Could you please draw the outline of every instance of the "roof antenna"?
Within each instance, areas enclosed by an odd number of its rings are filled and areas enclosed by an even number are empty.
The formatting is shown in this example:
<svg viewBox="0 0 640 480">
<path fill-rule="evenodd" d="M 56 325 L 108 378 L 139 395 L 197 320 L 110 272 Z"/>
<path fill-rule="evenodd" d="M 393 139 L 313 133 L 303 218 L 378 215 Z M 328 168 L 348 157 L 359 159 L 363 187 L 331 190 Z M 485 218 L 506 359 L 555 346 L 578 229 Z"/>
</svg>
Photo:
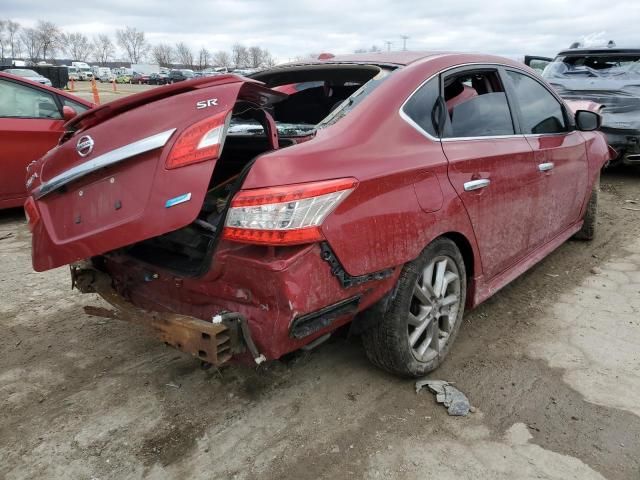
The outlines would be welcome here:
<svg viewBox="0 0 640 480">
<path fill-rule="evenodd" d="M 579 43 L 581 42 L 574 42 L 568 47 L 571 49 L 579 48 L 581 44 Z"/>
<path fill-rule="evenodd" d="M 607 44 L 608 49 L 609 48 L 612 48 L 616 47 L 616 44 L 613 40 L 609 40 Z"/>
</svg>

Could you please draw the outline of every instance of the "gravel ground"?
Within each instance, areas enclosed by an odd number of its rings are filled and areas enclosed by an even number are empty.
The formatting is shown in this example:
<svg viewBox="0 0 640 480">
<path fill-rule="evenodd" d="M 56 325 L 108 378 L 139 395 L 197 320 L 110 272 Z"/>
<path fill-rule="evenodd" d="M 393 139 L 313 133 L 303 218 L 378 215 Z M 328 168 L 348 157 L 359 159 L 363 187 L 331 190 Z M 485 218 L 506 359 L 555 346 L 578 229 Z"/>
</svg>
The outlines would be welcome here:
<svg viewBox="0 0 640 480">
<path fill-rule="evenodd" d="M 0 211 L 0 479 L 235 478 L 239 479 L 366 478 L 512 479 L 517 478 L 582 479 L 640 479 L 640 210 L 640 186 L 640 170 L 617 170 L 603 176 L 598 237 L 589 243 L 571 241 L 473 312 L 469 312 L 448 360 L 430 376 L 454 382 L 478 410 L 466 418 L 450 417 L 428 392 L 416 394 L 413 382 L 385 374 L 368 364 L 359 340 L 339 336 L 312 351 L 254 369 L 236 366 L 205 370 L 193 359 L 157 343 L 134 326 L 84 315 L 82 305 L 98 303 L 94 296 L 71 291 L 68 270 L 63 268 L 40 274 L 30 270 L 29 234 L 20 211 Z"/>
</svg>

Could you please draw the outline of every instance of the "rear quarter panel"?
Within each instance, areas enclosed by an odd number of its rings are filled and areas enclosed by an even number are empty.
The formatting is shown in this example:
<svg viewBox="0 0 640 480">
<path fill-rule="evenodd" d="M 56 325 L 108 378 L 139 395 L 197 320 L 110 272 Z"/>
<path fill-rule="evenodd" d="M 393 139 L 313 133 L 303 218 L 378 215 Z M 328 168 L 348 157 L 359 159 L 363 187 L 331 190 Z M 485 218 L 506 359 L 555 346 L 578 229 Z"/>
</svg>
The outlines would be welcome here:
<svg viewBox="0 0 640 480">
<path fill-rule="evenodd" d="M 417 257 L 430 241 L 447 232 L 456 232 L 465 236 L 476 253 L 475 239 L 465 210 L 447 178 L 447 163 L 439 143 L 427 139 L 399 116 L 399 109 L 405 100 L 421 83 L 441 68 L 451 65 L 451 59 L 436 58 L 396 71 L 350 113 L 333 125 L 319 130 L 315 140 L 261 156 L 250 171 L 243 188 L 256 188 L 274 185 L 299 183 L 345 177 L 355 177 L 359 182 L 358 188 L 324 221 L 323 232 L 346 271 L 351 275 L 361 275 L 400 265 Z M 476 273 L 481 271 L 479 256 L 475 254 L 473 269 Z M 458 60 L 463 61 L 470 57 L 462 55 Z"/>
</svg>

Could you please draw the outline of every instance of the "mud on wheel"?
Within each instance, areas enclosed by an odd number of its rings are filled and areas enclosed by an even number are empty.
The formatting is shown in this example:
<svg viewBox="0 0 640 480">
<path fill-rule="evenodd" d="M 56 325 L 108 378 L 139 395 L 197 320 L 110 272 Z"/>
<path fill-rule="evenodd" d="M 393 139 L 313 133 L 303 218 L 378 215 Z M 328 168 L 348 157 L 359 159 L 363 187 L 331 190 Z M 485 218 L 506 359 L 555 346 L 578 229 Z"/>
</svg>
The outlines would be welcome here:
<svg viewBox="0 0 640 480">
<path fill-rule="evenodd" d="M 447 238 L 439 238 L 426 247 L 418 258 L 404 266 L 398 282 L 397 290 L 387 310 L 379 321 L 363 334 L 363 342 L 369 359 L 378 366 L 392 373 L 410 376 L 421 376 L 434 369 L 442 362 L 455 338 L 462 321 L 466 296 L 466 272 L 463 259 L 455 243 Z"/>
</svg>

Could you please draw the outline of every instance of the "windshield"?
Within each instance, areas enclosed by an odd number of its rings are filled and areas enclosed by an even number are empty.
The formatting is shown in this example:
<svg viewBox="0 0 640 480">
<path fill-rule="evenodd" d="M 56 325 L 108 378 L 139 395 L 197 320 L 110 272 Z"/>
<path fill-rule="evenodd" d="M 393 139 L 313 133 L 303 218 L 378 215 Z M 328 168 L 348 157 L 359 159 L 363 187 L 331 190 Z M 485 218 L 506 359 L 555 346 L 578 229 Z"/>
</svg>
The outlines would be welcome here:
<svg viewBox="0 0 640 480">
<path fill-rule="evenodd" d="M 602 77 L 607 78 L 624 79 L 631 78 L 635 80 L 640 79 L 640 54 L 600 54 L 578 55 L 569 55 L 559 56 L 544 69 L 543 77 L 548 79 L 559 78 L 567 79 L 574 78 L 595 78 Z"/>
</svg>

